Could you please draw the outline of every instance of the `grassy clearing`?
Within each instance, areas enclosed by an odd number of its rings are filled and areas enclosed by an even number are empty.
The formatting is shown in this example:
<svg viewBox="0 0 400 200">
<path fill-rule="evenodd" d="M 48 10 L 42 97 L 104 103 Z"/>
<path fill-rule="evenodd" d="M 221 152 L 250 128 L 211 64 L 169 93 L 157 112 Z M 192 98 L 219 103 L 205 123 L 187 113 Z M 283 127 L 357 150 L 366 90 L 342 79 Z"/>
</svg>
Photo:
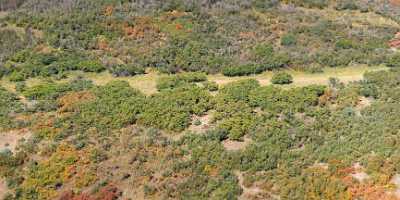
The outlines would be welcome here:
<svg viewBox="0 0 400 200">
<path fill-rule="evenodd" d="M 353 81 L 357 81 L 362 79 L 365 72 L 372 71 L 387 70 L 387 67 L 381 66 L 370 67 L 363 65 L 354 66 L 339 68 L 326 68 L 323 73 L 312 74 L 293 70 L 287 70 L 293 77 L 293 84 L 284 87 L 304 86 L 312 84 L 318 84 L 327 85 L 330 77 L 339 78 L 342 82 L 347 83 Z M 79 76 L 92 80 L 97 85 L 104 85 L 113 80 L 123 80 L 128 82 L 133 87 L 138 89 L 148 95 L 153 94 L 157 92 L 156 85 L 156 81 L 161 75 L 155 71 L 151 71 L 146 74 L 132 77 L 114 77 L 109 72 L 95 73 L 86 73 L 78 71 L 74 72 L 71 72 L 67 79 L 54 82 L 67 82 L 70 80 Z M 214 81 L 219 85 L 223 85 L 234 81 L 252 78 L 257 79 L 261 85 L 269 85 L 273 74 L 273 72 L 265 72 L 258 75 L 235 77 L 226 77 L 221 74 L 209 75 L 208 78 L 210 81 Z M 9 81 L 5 78 L 0 80 L 0 85 L 11 91 L 15 91 L 15 83 Z M 32 78 L 26 81 L 27 86 L 33 86 L 44 82 L 47 79 Z"/>
<path fill-rule="evenodd" d="M 293 83 L 289 86 L 303 86 L 313 84 L 318 84 L 327 85 L 330 77 L 335 77 L 346 83 L 353 81 L 361 80 L 363 78 L 363 74 L 368 71 L 373 71 L 386 70 L 387 68 L 382 66 L 370 67 L 362 65 L 356 65 L 358 66 L 353 66 L 341 68 L 325 68 L 323 73 L 312 74 L 298 71 L 291 70 L 287 70 L 293 77 Z M 259 81 L 261 85 L 266 85 L 270 84 L 270 79 L 272 78 L 273 72 L 266 72 L 260 75 L 237 77 L 227 77 L 219 74 L 217 75 L 211 75 L 208 77 L 210 81 L 214 81 L 221 85 L 237 80 L 240 80 L 248 78 L 254 78 Z"/>
<path fill-rule="evenodd" d="M 330 8 L 325 9 L 321 10 L 317 9 L 313 9 L 301 8 L 304 12 L 313 14 L 317 14 L 327 20 L 330 20 L 346 22 L 351 22 L 352 26 L 357 26 L 359 27 L 373 25 L 371 26 L 391 27 L 395 27 L 399 28 L 400 26 L 397 22 L 389 18 L 386 18 L 382 16 L 372 12 L 363 13 L 359 11 L 337 11 L 336 9 Z"/>
</svg>

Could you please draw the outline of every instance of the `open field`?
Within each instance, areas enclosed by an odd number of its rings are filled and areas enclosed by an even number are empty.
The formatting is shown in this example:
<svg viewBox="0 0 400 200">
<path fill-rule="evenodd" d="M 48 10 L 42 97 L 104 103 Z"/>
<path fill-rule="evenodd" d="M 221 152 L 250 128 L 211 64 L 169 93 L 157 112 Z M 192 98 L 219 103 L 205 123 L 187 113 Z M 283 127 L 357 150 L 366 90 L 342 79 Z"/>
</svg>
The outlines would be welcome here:
<svg viewBox="0 0 400 200">
<path fill-rule="evenodd" d="M 323 73 L 310 74 L 309 73 L 291 70 L 287 70 L 293 77 L 293 84 L 284 87 L 303 86 L 314 84 L 318 84 L 327 85 L 330 77 L 334 77 L 345 83 L 361 80 L 365 72 L 374 71 L 387 70 L 387 67 L 377 66 L 372 67 L 360 65 L 341 68 L 325 68 Z M 92 80 L 97 85 L 104 85 L 113 80 L 125 80 L 133 87 L 138 89 L 146 94 L 152 94 L 157 92 L 156 85 L 156 81 L 161 75 L 156 72 L 152 71 L 146 74 L 129 77 L 114 77 L 109 72 L 95 73 L 71 72 L 68 78 L 55 82 L 66 82 L 79 76 Z M 207 80 L 214 81 L 219 85 L 223 85 L 234 81 L 252 78 L 257 79 L 261 85 L 268 85 L 273 74 L 274 73 L 269 71 L 258 75 L 234 77 L 228 77 L 221 74 L 209 75 Z M 0 82 L 1 85 L 11 91 L 15 91 L 15 83 L 9 81 L 3 78 Z M 31 78 L 26 81 L 27 85 L 30 86 L 36 85 L 41 83 L 45 80 L 37 78 Z"/>
</svg>

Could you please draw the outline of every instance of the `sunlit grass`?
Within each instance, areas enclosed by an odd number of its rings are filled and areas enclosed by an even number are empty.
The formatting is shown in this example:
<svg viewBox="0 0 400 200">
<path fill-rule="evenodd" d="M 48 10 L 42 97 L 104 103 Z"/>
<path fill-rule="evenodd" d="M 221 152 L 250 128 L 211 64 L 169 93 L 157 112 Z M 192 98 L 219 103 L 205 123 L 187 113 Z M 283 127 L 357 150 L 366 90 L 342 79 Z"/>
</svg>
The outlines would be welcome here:
<svg viewBox="0 0 400 200">
<path fill-rule="evenodd" d="M 345 83 L 362 80 L 364 72 L 373 71 L 386 70 L 389 68 L 382 66 L 377 66 L 371 67 L 364 65 L 357 65 L 353 66 L 336 68 L 325 68 L 322 73 L 317 73 L 313 74 L 305 72 L 292 70 L 285 70 L 293 76 L 293 83 L 284 87 L 304 86 L 314 84 L 327 85 L 330 77 L 334 77 Z M 108 72 L 96 73 L 86 73 L 79 71 L 75 71 L 68 74 L 68 78 L 59 80 L 52 80 L 59 83 L 63 82 L 67 82 L 79 76 L 93 81 L 94 84 L 99 85 L 104 85 L 114 80 L 123 80 L 128 82 L 133 87 L 148 95 L 153 94 L 157 92 L 156 85 L 156 81 L 161 75 L 155 71 L 150 71 L 146 74 L 129 77 L 116 77 Z M 274 73 L 269 71 L 258 75 L 254 75 L 237 77 L 231 77 L 223 76 L 222 74 L 208 75 L 208 80 L 213 81 L 220 85 L 223 85 L 230 82 L 251 78 L 257 79 L 261 85 L 269 85 L 273 74 Z M 10 81 L 6 78 L 0 79 L 0 85 L 11 91 L 15 91 L 15 83 Z M 46 78 L 31 78 L 26 81 L 26 85 L 30 87 L 41 83 L 46 82 Z"/>
</svg>

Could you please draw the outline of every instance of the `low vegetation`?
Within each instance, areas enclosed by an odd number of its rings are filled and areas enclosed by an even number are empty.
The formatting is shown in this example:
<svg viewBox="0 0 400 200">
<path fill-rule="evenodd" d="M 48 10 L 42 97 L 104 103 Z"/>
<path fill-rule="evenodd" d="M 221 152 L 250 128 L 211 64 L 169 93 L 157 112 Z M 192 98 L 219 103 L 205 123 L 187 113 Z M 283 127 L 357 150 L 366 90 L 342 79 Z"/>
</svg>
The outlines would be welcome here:
<svg viewBox="0 0 400 200">
<path fill-rule="evenodd" d="M 5 0 L 0 3 L 0 12 L 7 11 L 0 19 L 0 136 L 28 133 L 13 145 L 0 146 L 0 183 L 4 182 L 7 187 L 6 194 L 0 197 L 9 200 L 36 200 L 191 199 L 280 199 L 284 200 L 343 199 L 365 200 L 374 199 L 398 199 L 400 168 L 400 81 L 399 54 L 387 45 L 399 29 L 400 10 L 396 1 L 260 0 L 236 1 L 227 0 L 203 1 L 169 0 L 161 1 L 95 0 L 76 1 L 26 0 Z M 364 76 L 349 72 L 361 65 Z M 312 80 L 317 84 L 302 83 L 303 79 Z M 348 73 L 339 77 L 335 70 Z M 145 92 L 143 88 L 153 88 L 151 92 Z M 368 71 L 377 68 L 386 70 Z"/>
</svg>

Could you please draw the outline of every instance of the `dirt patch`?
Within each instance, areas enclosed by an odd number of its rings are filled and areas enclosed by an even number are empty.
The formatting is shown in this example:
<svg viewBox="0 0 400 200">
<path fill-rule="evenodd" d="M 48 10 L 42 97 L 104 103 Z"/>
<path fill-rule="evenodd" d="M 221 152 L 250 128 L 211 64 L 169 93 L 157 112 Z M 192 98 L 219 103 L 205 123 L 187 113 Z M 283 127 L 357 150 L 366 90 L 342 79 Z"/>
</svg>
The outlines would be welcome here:
<svg viewBox="0 0 400 200">
<path fill-rule="evenodd" d="M 353 178 L 360 182 L 363 182 L 371 178 L 370 177 L 366 172 L 365 174 L 364 169 L 361 165 L 361 164 L 357 162 L 358 163 L 355 163 L 352 167 L 354 170 L 354 172 L 350 174 Z"/>
<path fill-rule="evenodd" d="M 357 108 L 362 109 L 367 107 L 371 105 L 373 100 L 372 98 L 362 97 L 360 97 L 358 102 L 357 104 Z"/>
<path fill-rule="evenodd" d="M 3 150 L 8 149 L 14 152 L 20 140 L 27 139 L 32 135 L 28 129 L 22 129 L 20 130 L 15 130 L 5 133 L 0 133 L 0 151 Z"/>
<path fill-rule="evenodd" d="M 243 192 L 239 198 L 239 200 L 256 199 L 261 199 L 263 195 L 262 194 L 264 193 L 262 189 L 254 185 L 249 187 L 246 187 L 244 183 L 244 180 L 243 173 L 239 171 L 235 171 L 234 173 L 237 177 L 239 182 L 239 186 L 242 188 Z M 261 198 L 256 198 L 259 196 Z"/>
<path fill-rule="evenodd" d="M 394 190 L 394 195 L 398 198 L 400 198 L 400 174 L 396 174 L 396 176 L 395 174 L 391 180 L 391 184 L 392 182 L 396 187 L 395 192 Z"/>
<path fill-rule="evenodd" d="M 236 151 L 244 149 L 247 145 L 249 145 L 252 141 L 251 139 L 245 136 L 243 141 L 236 141 L 228 139 L 222 142 L 223 145 L 226 150 L 231 151 Z"/>
<path fill-rule="evenodd" d="M 369 179 L 370 177 L 367 173 L 363 172 L 355 172 L 357 173 L 352 173 L 351 176 L 355 179 L 360 182 L 363 182 Z"/>
<path fill-rule="evenodd" d="M 367 107 L 368 107 L 372 104 L 373 98 L 369 98 L 365 97 L 361 96 L 363 97 L 360 97 L 355 108 L 356 114 L 356 115 L 361 116 L 361 110 L 362 110 Z"/>
<path fill-rule="evenodd" d="M 195 116 L 197 115 L 192 116 L 192 120 L 191 124 L 188 129 L 190 131 L 196 133 L 203 133 L 208 130 L 210 129 L 211 115 L 209 114 L 205 114 L 207 115 L 199 116 Z"/>
<path fill-rule="evenodd" d="M 9 191 L 4 180 L 0 179 L 0 199 L 3 199 L 7 193 L 8 191 L 9 193 Z"/>
</svg>

